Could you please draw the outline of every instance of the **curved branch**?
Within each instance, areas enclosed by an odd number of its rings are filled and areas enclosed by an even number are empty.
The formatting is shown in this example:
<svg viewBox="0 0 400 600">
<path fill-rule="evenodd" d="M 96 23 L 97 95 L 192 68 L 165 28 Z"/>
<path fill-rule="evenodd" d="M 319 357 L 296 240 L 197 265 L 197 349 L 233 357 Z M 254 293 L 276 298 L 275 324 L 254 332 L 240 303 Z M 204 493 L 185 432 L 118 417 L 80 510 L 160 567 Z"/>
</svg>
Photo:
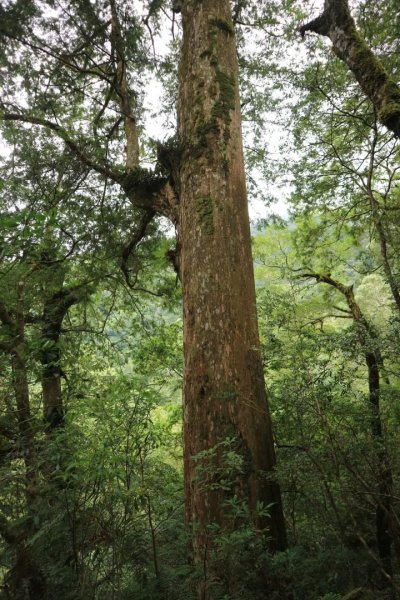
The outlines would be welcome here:
<svg viewBox="0 0 400 600">
<path fill-rule="evenodd" d="M 120 184 L 124 173 L 111 169 L 108 165 L 99 163 L 95 161 L 82 150 L 76 141 L 71 138 L 66 130 L 58 124 L 46 119 L 20 113 L 9 113 L 5 112 L 0 115 L 0 120 L 7 121 L 17 121 L 42 126 L 54 132 L 58 137 L 64 141 L 66 145 L 82 163 L 104 176 Z"/>
<path fill-rule="evenodd" d="M 332 286 L 344 295 L 350 312 L 355 322 L 360 323 L 369 336 L 370 340 L 366 339 L 360 331 L 359 340 L 363 348 L 368 374 L 369 406 L 371 413 L 371 432 L 374 439 L 378 442 L 377 453 L 379 468 L 377 476 L 379 497 L 376 507 L 376 535 L 379 554 L 384 572 L 392 579 L 391 549 L 393 537 L 397 535 L 393 527 L 393 479 L 389 456 L 386 450 L 381 419 L 380 398 L 380 376 L 383 362 L 376 333 L 372 326 L 364 316 L 355 298 L 352 286 L 347 286 L 332 278 L 330 274 L 325 275 L 317 273 L 304 273 L 299 277 L 308 278 L 313 278 L 319 283 L 325 283 Z M 370 341 L 374 342 L 372 347 Z"/>
<path fill-rule="evenodd" d="M 376 107 L 379 121 L 394 133 L 396 137 L 400 137 L 400 88 L 369 47 L 358 31 L 351 15 L 347 0 L 325 0 L 323 13 L 315 19 L 299 27 L 299 31 L 303 38 L 308 31 L 329 37 L 332 42 L 335 54 L 344 62 L 353 73 L 363 91 Z"/>
<path fill-rule="evenodd" d="M 128 261 L 132 253 L 141 241 L 145 236 L 147 231 L 148 226 L 154 218 L 155 214 L 153 211 L 146 211 L 143 215 L 135 232 L 133 236 L 123 249 L 120 267 L 124 275 L 127 284 L 130 288 L 134 287 L 130 280 L 128 264 Z"/>
<path fill-rule="evenodd" d="M 7 121 L 17 121 L 42 126 L 54 132 L 83 164 L 92 169 L 104 177 L 112 180 L 121 186 L 134 206 L 147 211 L 152 211 L 166 217 L 176 224 L 178 217 L 178 198 L 167 176 L 160 176 L 153 172 L 139 167 L 131 169 L 126 172 L 112 169 L 109 165 L 98 163 L 85 153 L 78 143 L 71 138 L 66 130 L 58 124 L 46 119 L 20 113 L 14 113 L 2 112 L 0 116 L 0 120 Z"/>
<path fill-rule="evenodd" d="M 332 278 L 330 274 L 308 273 L 304 273 L 298 277 L 305 278 L 314 278 L 317 283 L 324 283 L 329 285 L 337 289 L 341 293 L 345 296 L 348 306 L 352 316 L 355 321 L 362 321 L 364 325 L 368 329 L 368 325 L 355 299 L 353 289 L 353 285 L 347 286 L 336 280 Z"/>
<path fill-rule="evenodd" d="M 148 211 L 152 211 L 166 217 L 176 224 L 178 220 L 178 197 L 172 185 L 169 177 L 165 176 L 160 176 L 153 172 L 142 168 L 138 168 L 125 174 L 121 182 L 121 185 L 132 204 L 138 208 Z"/>
</svg>

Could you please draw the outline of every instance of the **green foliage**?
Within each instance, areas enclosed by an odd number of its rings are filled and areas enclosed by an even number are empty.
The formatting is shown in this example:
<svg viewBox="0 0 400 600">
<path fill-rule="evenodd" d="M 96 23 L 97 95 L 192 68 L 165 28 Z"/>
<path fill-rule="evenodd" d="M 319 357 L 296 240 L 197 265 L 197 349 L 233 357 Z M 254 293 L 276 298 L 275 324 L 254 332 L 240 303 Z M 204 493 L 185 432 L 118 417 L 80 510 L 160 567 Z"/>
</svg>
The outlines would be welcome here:
<svg viewBox="0 0 400 600">
<path fill-rule="evenodd" d="M 222 31 L 228 36 L 230 36 L 234 35 L 234 31 L 233 27 L 228 21 L 218 18 L 213 18 L 209 20 L 210 25 L 212 25 L 216 27 Z"/>
<path fill-rule="evenodd" d="M 121 259 L 140 228 L 142 215 L 125 194 L 157 192 L 167 179 L 177 187 L 182 149 L 174 135 L 180 32 L 176 15 L 166 20 L 169 3 L 161 1 L 117 3 L 133 111 L 141 135 L 140 166 L 124 175 L 124 133 L 108 3 L 74 0 L 69 3 L 12 1 L 0 5 L 1 111 L 24 114 L 56 123 L 59 134 L 38 124 L 1 121 L 0 210 L 0 551 L 1 599 L 26 598 L 26 581 L 46 586 L 35 598 L 73 600 L 191 600 L 194 586 L 206 576 L 187 561 L 189 539 L 184 520 L 181 425 L 182 341 L 181 290 L 165 256 L 174 244 L 169 226 L 155 218 L 126 258 L 125 276 L 120 272 Z M 283 492 L 290 546 L 286 552 L 271 554 L 269 530 L 255 524 L 268 518 L 271 506 L 248 507 L 236 482 L 247 469 L 236 434 L 195 456 L 197 484 L 219 496 L 226 516 L 224 527 L 209 522 L 207 533 L 214 575 L 206 583 L 219 600 L 306 600 L 385 599 L 398 592 L 398 568 L 393 547 L 393 591 L 383 576 L 376 540 L 376 506 L 383 501 L 378 476 L 385 451 L 392 470 L 393 524 L 399 520 L 399 353 L 400 321 L 392 290 L 399 282 L 399 152 L 397 143 L 377 122 L 377 116 L 341 63 L 312 35 L 306 42 L 307 62 L 296 30 L 313 3 L 292 1 L 255 2 L 233 2 L 240 70 L 241 97 L 251 195 L 270 201 L 275 197 L 290 196 L 291 220 L 272 222 L 253 239 L 261 339 L 276 442 L 277 477 Z M 395 0 L 379 4 L 368 0 L 353 7 L 363 35 L 391 73 L 398 72 L 398 9 Z M 215 100 L 209 122 L 198 122 L 198 152 L 203 152 L 206 135 L 229 123 L 235 105 L 234 78 L 222 71 L 211 46 L 200 58 L 213 61 L 215 72 Z M 380 414 L 383 430 L 381 441 L 372 436 L 365 351 L 380 352 Z M 301 277 L 304 273 L 325 273 L 354 288 L 355 298 L 371 328 L 366 334 L 352 319 L 343 296 L 335 288 Z M 43 378 L 49 368 L 60 384 L 63 425 L 54 431 L 45 423 Z M 206 194 L 197 200 L 198 223 L 207 235 L 214 234 L 213 213 L 219 202 Z M 154 132 L 147 133 L 148 113 L 165 118 L 165 144 L 154 144 Z M 155 76 L 163 86 L 162 106 L 150 109 L 146 85 Z M 210 47 L 217 29 L 232 38 L 232 24 L 216 17 L 210 20 Z M 237 402 L 233 384 L 222 393 Z M 398 545 L 398 526 L 391 531 Z M 21 389 L 29 410 L 21 405 Z"/>
<path fill-rule="evenodd" d="M 297 243 L 310 219 L 298 219 L 287 231 L 270 225 L 265 235 L 256 238 L 255 246 L 262 341 L 264 348 L 266 371 L 278 450 L 278 475 L 285 493 L 288 521 L 294 544 L 293 553 L 305 551 L 310 559 L 309 564 L 299 555 L 299 572 L 293 575 L 298 582 L 298 597 L 321 597 L 329 592 L 341 594 L 367 581 L 367 571 L 375 586 L 379 580 L 379 572 L 370 562 L 369 552 L 374 545 L 374 505 L 379 467 L 379 446 L 371 437 L 368 397 L 368 377 L 364 361 L 365 343 L 369 348 L 370 341 L 360 342 L 359 329 L 349 318 L 346 305 L 337 290 L 298 277 L 304 271 L 324 272 L 327 265 L 336 271 L 331 277 L 349 278 L 356 283 L 355 296 L 376 329 L 385 362 L 382 366 L 381 415 L 385 423 L 385 443 L 398 445 L 398 421 L 391 397 L 399 382 L 393 368 L 399 361 L 398 351 L 391 346 L 393 309 L 388 286 L 378 274 L 361 275 L 358 271 L 358 250 L 346 236 L 334 247 L 341 262 L 326 258 L 330 243 L 327 235 L 315 252 L 308 255 L 303 269 L 300 261 L 302 245 Z M 391 467 L 398 469 L 397 453 L 390 450 Z M 319 560 L 325 576 L 315 574 Z M 329 552 L 336 553 L 337 566 Z M 305 590 L 312 585 L 313 591 L 302 592 L 302 584 Z M 325 582 L 318 590 L 315 581 Z"/>
</svg>

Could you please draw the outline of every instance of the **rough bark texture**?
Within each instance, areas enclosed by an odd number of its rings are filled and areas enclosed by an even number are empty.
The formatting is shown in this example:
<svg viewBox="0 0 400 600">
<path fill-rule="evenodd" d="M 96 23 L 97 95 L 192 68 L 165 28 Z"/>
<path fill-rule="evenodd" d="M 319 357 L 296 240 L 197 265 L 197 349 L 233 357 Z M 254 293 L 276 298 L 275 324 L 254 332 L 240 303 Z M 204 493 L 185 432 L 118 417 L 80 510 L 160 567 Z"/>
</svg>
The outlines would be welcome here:
<svg viewBox="0 0 400 600">
<path fill-rule="evenodd" d="M 364 92 L 373 103 L 377 111 L 379 121 L 392 131 L 398 138 L 400 134 L 400 88 L 368 46 L 357 30 L 349 9 L 347 0 L 325 0 L 324 11 L 320 16 L 299 28 L 300 33 L 304 36 L 307 31 L 311 31 L 321 35 L 327 36 L 331 39 L 335 54 L 350 68 Z"/>
<path fill-rule="evenodd" d="M 187 0 L 182 7 L 183 31 L 183 45 L 180 71 L 179 136 L 182 147 L 180 187 L 180 273 L 183 285 L 185 378 L 184 383 L 184 428 L 186 513 L 188 522 L 193 525 L 194 560 L 207 566 L 208 526 L 213 523 L 223 526 L 226 520 L 225 493 L 218 487 L 218 475 L 211 484 L 196 480 L 204 466 L 193 458 L 202 451 L 215 447 L 227 438 L 235 438 L 234 447 L 244 460 L 244 473 L 235 481 L 235 492 L 247 500 L 251 509 L 255 509 L 257 501 L 273 503 L 269 523 L 273 548 L 282 549 L 287 546 L 279 486 L 265 477 L 274 469 L 275 457 L 269 412 L 265 391 L 257 327 L 255 291 L 242 147 L 237 63 L 234 33 L 228 0 Z M 217 473 L 221 467 L 222 451 L 220 446 L 210 466 Z M 206 589 L 201 598 L 208 598 Z"/>
</svg>

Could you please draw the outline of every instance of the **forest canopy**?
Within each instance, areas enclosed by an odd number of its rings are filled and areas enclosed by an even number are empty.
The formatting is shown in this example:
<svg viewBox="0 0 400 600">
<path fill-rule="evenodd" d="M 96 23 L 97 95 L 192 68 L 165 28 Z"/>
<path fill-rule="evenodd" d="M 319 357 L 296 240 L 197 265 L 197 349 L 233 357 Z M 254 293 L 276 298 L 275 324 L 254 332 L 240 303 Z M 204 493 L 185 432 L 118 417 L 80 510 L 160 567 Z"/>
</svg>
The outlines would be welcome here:
<svg viewBox="0 0 400 600">
<path fill-rule="evenodd" d="M 399 424 L 400 244 L 400 164 L 399 9 L 396 0 L 324 0 L 126 0 L 0 0 L 0 600 L 386 600 L 400 598 Z"/>
</svg>

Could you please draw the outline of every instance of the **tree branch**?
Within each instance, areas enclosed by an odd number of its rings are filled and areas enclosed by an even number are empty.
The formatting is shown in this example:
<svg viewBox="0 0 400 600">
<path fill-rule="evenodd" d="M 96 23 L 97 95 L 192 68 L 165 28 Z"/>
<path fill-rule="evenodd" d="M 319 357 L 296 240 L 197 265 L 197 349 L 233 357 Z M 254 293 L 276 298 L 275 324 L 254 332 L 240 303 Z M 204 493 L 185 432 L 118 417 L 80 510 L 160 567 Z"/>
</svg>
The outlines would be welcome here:
<svg viewBox="0 0 400 600">
<path fill-rule="evenodd" d="M 369 329 L 368 324 L 363 315 L 354 297 L 353 285 L 347 286 L 332 278 L 330 274 L 308 273 L 304 273 L 298 277 L 302 278 L 314 278 L 319 283 L 325 283 L 333 287 L 345 296 L 349 309 L 354 320 L 359 322 L 362 321 L 367 330 Z"/>
<path fill-rule="evenodd" d="M 58 124 L 46 119 L 20 113 L 13 113 L 3 112 L 0 116 L 0 120 L 9 121 L 17 121 L 42 126 L 52 131 L 59 137 L 81 162 L 101 175 L 121 185 L 123 189 L 134 206 L 147 211 L 151 210 L 170 219 L 175 225 L 178 219 L 178 198 L 167 176 L 160 176 L 149 170 L 138 167 L 127 172 L 113 170 L 109 165 L 96 162 L 79 147 L 78 143 L 71 138 L 66 130 Z"/>
<path fill-rule="evenodd" d="M 146 234 L 147 228 L 153 219 L 156 214 L 152 211 L 146 211 L 143 215 L 139 223 L 138 227 L 130 241 L 126 245 L 123 249 L 122 253 L 122 257 L 120 266 L 125 278 L 127 285 L 132 288 L 133 286 L 130 280 L 128 264 L 128 261 L 132 253 Z"/>
<path fill-rule="evenodd" d="M 124 125 L 126 140 L 126 168 L 128 172 L 138 166 L 139 156 L 138 134 L 136 124 L 136 119 L 132 111 L 131 93 L 129 89 L 126 72 L 126 63 L 123 40 L 121 32 L 121 28 L 116 6 L 115 1 L 111 0 L 112 26 L 111 40 L 113 57 L 116 63 L 116 78 L 115 85 L 119 100 L 120 108 L 123 115 Z"/>
<path fill-rule="evenodd" d="M 56 123 L 42 118 L 20 113 L 11 113 L 5 112 L 0 115 L 0 119 L 6 121 L 17 121 L 42 126 L 56 133 L 57 136 L 64 141 L 66 145 L 82 163 L 104 176 L 116 182 L 121 183 L 123 172 L 115 171 L 105 164 L 98 163 L 89 156 L 79 147 L 78 143 L 73 140 L 65 129 Z"/>
<path fill-rule="evenodd" d="M 353 73 L 363 91 L 372 102 L 376 108 L 379 121 L 394 133 L 396 137 L 400 137 L 400 88 L 371 50 L 358 31 L 351 15 L 347 0 L 325 0 L 323 13 L 315 19 L 299 27 L 299 31 L 303 38 L 308 31 L 329 37 L 332 42 L 335 54 L 344 62 Z"/>
<path fill-rule="evenodd" d="M 124 190 L 133 205 L 146 211 L 153 211 L 170 219 L 174 225 L 178 220 L 178 198 L 171 184 L 169 177 L 156 175 L 154 172 L 144 169 L 138 168 L 125 175 L 121 183 Z"/>
</svg>

